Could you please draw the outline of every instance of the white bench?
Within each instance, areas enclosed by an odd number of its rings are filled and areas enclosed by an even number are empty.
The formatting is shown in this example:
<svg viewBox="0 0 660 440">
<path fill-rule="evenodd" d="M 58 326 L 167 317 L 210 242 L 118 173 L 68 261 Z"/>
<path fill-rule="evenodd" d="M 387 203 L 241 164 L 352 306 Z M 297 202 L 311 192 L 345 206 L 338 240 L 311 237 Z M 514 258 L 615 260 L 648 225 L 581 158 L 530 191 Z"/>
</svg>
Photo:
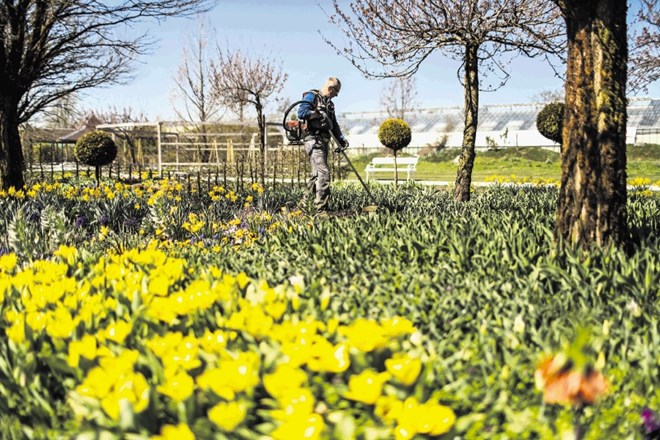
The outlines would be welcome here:
<svg viewBox="0 0 660 440">
<path fill-rule="evenodd" d="M 394 173 L 398 168 L 399 174 L 406 173 L 406 180 L 410 180 L 413 178 L 419 158 L 420 157 L 401 157 L 396 159 L 396 170 L 394 166 L 394 157 L 376 157 L 365 167 L 366 176 L 366 180 L 369 180 L 370 175 L 375 178 L 374 175 L 377 173 L 393 173 L 393 179 L 394 177 Z"/>
</svg>

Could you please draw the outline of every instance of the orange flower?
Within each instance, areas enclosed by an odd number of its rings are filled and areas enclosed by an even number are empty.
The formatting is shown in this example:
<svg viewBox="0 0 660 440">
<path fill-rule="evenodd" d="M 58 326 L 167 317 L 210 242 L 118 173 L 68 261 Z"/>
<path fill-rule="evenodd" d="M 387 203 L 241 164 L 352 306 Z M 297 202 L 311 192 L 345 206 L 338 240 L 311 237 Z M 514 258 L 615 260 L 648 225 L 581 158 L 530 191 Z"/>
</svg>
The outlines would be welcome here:
<svg viewBox="0 0 660 440">
<path fill-rule="evenodd" d="M 535 380 L 538 388 L 544 391 L 544 401 L 548 403 L 571 404 L 579 405 L 584 404 L 593 404 L 607 389 L 606 379 L 601 373 L 589 367 L 582 371 L 572 370 L 572 362 L 560 355 L 554 357 L 550 357 L 543 360 L 535 373 Z"/>
</svg>

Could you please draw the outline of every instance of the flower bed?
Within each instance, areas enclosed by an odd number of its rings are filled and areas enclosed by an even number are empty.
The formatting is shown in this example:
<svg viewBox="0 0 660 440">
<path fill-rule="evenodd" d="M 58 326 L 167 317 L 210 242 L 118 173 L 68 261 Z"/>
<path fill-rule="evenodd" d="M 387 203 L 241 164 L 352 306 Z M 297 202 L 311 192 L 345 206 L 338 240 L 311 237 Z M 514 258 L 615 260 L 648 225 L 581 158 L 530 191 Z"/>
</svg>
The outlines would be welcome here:
<svg viewBox="0 0 660 440">
<path fill-rule="evenodd" d="M 637 249 L 630 255 L 614 249 L 557 252 L 553 243 L 556 188 L 505 185 L 477 192 L 471 203 L 455 204 L 448 193 L 411 185 L 372 188 L 383 208 L 374 214 L 360 214 L 360 206 L 368 201 L 357 187 L 335 185 L 333 207 L 354 214 L 322 221 L 292 209 L 302 191 L 286 186 L 263 190 L 260 186 L 187 188 L 175 181 L 153 181 L 134 186 L 121 185 L 81 188 L 62 182 L 32 186 L 25 193 L 0 195 L 1 221 L 0 300 L 0 428 L 11 438 L 93 437 L 102 433 L 119 438 L 420 438 L 556 438 L 578 430 L 584 438 L 640 438 L 654 426 L 652 410 L 660 407 L 657 379 L 660 369 L 658 313 L 660 201 L 654 193 L 632 192 L 629 199 L 629 221 Z"/>
</svg>

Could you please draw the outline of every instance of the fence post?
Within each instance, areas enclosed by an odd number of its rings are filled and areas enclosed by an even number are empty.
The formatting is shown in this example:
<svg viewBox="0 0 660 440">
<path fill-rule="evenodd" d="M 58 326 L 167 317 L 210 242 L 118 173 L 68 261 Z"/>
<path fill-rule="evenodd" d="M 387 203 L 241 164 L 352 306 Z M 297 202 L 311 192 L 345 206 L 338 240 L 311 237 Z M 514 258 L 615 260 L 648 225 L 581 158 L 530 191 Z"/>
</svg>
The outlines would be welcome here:
<svg viewBox="0 0 660 440">
<path fill-rule="evenodd" d="M 162 178 L 162 153 L 161 136 L 161 132 L 162 122 L 158 121 L 157 124 L 157 141 L 158 163 L 158 169 L 159 177 Z"/>
</svg>

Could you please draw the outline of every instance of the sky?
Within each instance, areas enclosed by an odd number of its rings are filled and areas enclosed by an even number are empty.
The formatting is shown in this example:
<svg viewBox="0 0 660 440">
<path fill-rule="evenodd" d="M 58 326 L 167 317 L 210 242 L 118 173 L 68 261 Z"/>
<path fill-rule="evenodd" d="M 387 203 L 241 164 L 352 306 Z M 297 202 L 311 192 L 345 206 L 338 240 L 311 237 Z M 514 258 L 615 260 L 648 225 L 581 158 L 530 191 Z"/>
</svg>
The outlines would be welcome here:
<svg viewBox="0 0 660 440">
<path fill-rule="evenodd" d="M 341 94 L 334 100 L 338 113 L 377 111 L 388 80 L 367 79 L 349 62 L 324 41 L 323 36 L 342 46 L 345 38 L 338 28 L 329 22 L 326 12 L 330 13 L 331 0 L 255 0 L 218 0 L 216 7 L 204 16 L 208 29 L 214 32 L 212 39 L 228 49 L 237 49 L 258 57 L 282 61 L 282 70 L 289 75 L 280 96 L 292 102 L 299 99 L 304 91 L 314 88 L 320 88 L 328 76 L 337 76 L 342 82 Z M 146 30 L 158 41 L 152 53 L 139 59 L 135 66 L 134 79 L 125 85 L 117 85 L 88 91 L 81 98 L 84 109 L 131 108 L 137 112 L 143 112 L 151 120 L 176 120 L 171 96 L 174 86 L 174 76 L 179 65 L 186 38 L 197 36 L 200 22 L 198 18 L 174 18 L 159 24 L 140 24 L 138 30 Z M 480 105 L 529 103 L 543 91 L 562 91 L 562 81 L 543 60 L 518 57 L 510 64 L 508 84 L 496 91 L 480 93 Z M 418 108 L 432 108 L 463 105 L 463 89 L 457 77 L 458 62 L 437 52 L 423 62 L 415 77 Z M 650 86 L 647 96 L 660 97 L 660 84 Z M 274 116 L 277 107 L 274 103 L 266 110 Z"/>
</svg>

